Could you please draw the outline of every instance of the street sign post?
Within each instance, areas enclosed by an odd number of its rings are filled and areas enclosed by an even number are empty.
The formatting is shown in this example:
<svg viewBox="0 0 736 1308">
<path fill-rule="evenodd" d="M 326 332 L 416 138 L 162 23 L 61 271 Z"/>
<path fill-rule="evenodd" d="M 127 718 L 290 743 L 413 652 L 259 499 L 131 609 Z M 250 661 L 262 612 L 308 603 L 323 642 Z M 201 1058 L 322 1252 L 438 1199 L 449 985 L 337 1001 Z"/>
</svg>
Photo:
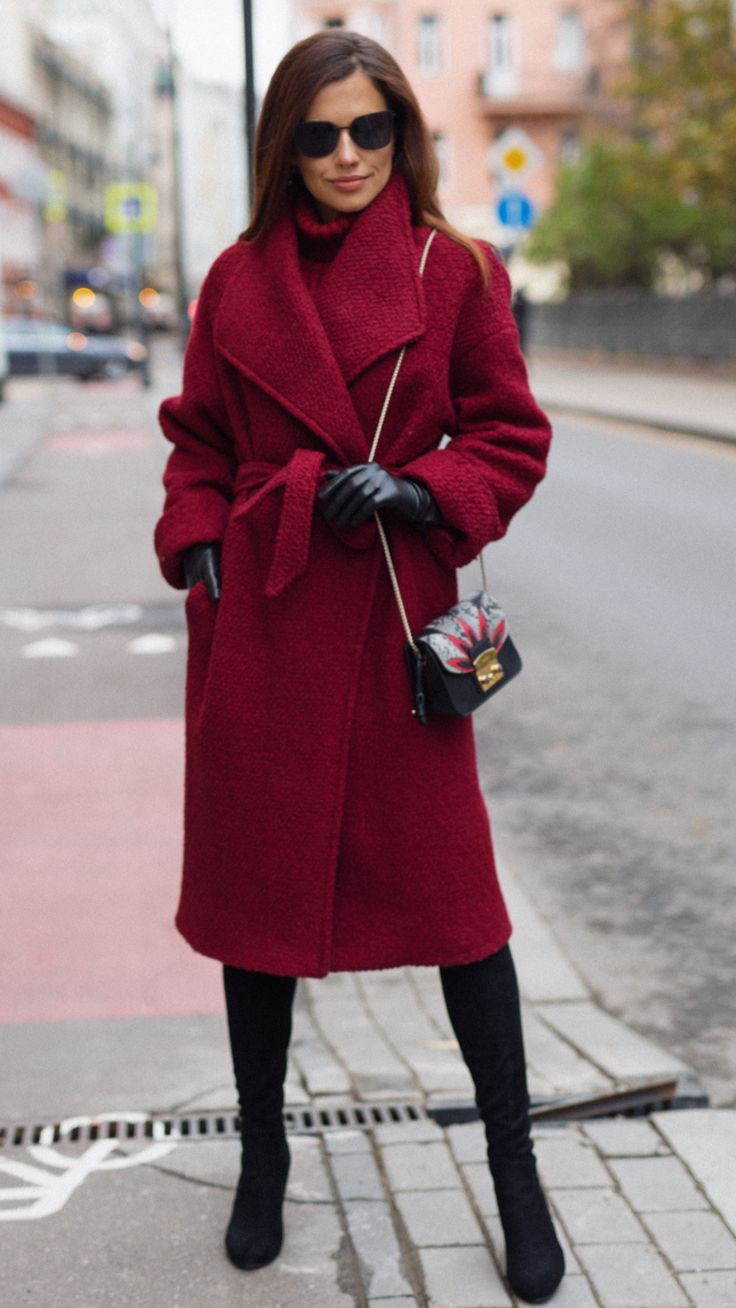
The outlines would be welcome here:
<svg viewBox="0 0 736 1308">
<path fill-rule="evenodd" d="M 522 192 L 514 191 L 505 191 L 499 198 L 496 209 L 496 215 L 499 222 L 503 227 L 519 230 L 528 230 L 533 226 L 536 216 L 535 208 L 529 197 Z"/>
<path fill-rule="evenodd" d="M 537 171 L 543 160 L 542 152 L 526 131 L 518 127 L 508 127 L 497 137 L 490 149 L 489 155 L 491 168 L 506 181 L 518 182 L 523 178 L 527 178 Z"/>
<path fill-rule="evenodd" d="M 132 233 L 148 233 L 155 229 L 157 217 L 157 191 L 153 185 L 145 182 L 139 183 L 124 182 L 110 184 L 105 189 L 105 227 L 107 231 L 115 234 Z"/>
</svg>

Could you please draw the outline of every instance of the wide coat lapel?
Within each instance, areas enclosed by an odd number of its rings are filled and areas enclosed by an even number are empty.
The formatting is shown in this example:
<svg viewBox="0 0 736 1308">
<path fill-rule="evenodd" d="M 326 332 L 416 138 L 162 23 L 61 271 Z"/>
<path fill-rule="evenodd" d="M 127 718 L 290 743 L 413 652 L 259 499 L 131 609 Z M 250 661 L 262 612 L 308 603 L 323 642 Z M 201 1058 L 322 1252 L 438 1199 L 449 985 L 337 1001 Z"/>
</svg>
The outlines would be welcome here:
<svg viewBox="0 0 736 1308">
<path fill-rule="evenodd" d="M 424 334 L 426 311 L 410 217 L 408 195 L 403 177 L 398 173 L 352 226 L 326 275 L 321 319 L 300 273 L 296 228 L 290 204 L 261 245 L 249 248 L 227 288 L 218 314 L 217 344 L 226 359 L 303 422 L 332 450 L 342 463 L 363 461 L 373 432 L 364 431 L 350 395 L 349 384 L 372 364 Z"/>
</svg>

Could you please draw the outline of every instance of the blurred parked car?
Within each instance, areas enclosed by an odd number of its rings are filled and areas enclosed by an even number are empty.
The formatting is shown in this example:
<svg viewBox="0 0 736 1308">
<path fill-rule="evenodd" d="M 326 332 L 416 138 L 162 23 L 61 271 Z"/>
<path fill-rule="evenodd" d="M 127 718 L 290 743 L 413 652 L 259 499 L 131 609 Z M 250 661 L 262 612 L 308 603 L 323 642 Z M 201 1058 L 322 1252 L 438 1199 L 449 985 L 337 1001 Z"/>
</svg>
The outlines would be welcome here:
<svg viewBox="0 0 736 1308">
<path fill-rule="evenodd" d="M 10 375 L 72 375 L 83 379 L 120 377 L 129 371 L 137 370 L 146 375 L 149 351 L 142 342 L 124 337 L 88 335 L 54 322 L 10 318 L 5 321 L 7 351 Z"/>
<path fill-rule="evenodd" d="M 166 292 L 160 292 L 153 288 L 147 287 L 141 290 L 138 297 L 141 305 L 143 321 L 150 329 L 160 331 L 171 331 L 176 329 L 178 325 L 177 307 L 174 297 Z"/>
<path fill-rule="evenodd" d="M 108 296 L 84 286 L 75 290 L 69 298 L 67 314 L 69 325 L 74 329 L 89 333 L 97 332 L 104 333 L 110 332 L 114 327 L 114 319 L 111 302 Z"/>
</svg>

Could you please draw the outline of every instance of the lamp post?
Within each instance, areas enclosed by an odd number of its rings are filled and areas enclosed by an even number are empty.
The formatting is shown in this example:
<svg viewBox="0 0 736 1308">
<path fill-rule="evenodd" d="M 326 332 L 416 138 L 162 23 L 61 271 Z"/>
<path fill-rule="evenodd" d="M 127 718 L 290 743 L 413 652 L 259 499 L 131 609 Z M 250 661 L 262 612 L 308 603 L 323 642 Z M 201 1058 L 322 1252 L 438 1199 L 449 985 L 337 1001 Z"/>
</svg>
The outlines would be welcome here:
<svg viewBox="0 0 736 1308">
<path fill-rule="evenodd" d="M 243 0 L 243 18 L 245 53 L 245 131 L 247 150 L 247 184 L 249 201 L 252 194 L 254 171 L 254 144 L 256 111 L 255 106 L 254 63 L 253 52 L 253 25 L 252 0 Z"/>
</svg>

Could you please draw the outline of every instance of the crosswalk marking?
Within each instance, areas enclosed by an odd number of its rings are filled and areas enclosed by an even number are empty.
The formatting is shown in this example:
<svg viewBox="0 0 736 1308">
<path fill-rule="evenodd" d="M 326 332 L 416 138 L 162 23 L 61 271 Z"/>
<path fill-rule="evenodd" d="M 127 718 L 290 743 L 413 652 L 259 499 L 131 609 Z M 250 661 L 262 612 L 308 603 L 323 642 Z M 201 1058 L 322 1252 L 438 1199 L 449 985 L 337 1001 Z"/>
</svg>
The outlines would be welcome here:
<svg viewBox="0 0 736 1308">
<path fill-rule="evenodd" d="M 21 650 L 21 657 L 35 659 L 73 657 L 79 653 L 79 646 L 74 642 L 57 637 L 49 637 L 23 646 Z"/>
<path fill-rule="evenodd" d="M 148 633 L 131 640 L 126 646 L 127 652 L 137 655 L 158 655 L 173 652 L 177 647 L 177 641 L 175 637 L 159 633 Z"/>
</svg>

